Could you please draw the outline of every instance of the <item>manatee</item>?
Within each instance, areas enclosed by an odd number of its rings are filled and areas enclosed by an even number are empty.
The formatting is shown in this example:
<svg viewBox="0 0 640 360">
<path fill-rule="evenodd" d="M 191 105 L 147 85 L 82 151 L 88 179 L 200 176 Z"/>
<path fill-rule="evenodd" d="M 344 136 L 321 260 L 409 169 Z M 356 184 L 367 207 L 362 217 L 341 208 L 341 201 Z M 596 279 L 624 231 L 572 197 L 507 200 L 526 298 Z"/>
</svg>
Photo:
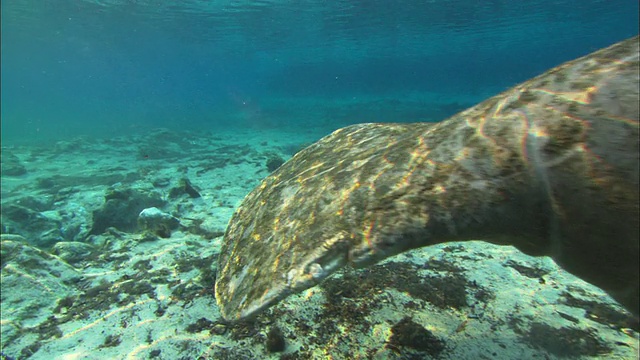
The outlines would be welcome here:
<svg viewBox="0 0 640 360">
<path fill-rule="evenodd" d="M 339 129 L 295 155 L 248 194 L 229 221 L 219 255 L 215 294 L 222 316 L 229 321 L 248 319 L 291 294 L 310 288 L 343 266 L 364 267 L 409 249 L 453 241 L 478 240 L 513 246 L 530 255 L 551 257 L 564 269 L 606 291 L 633 314 L 639 314 L 639 40 L 637 36 L 562 65 L 438 123 L 365 123 Z"/>
</svg>

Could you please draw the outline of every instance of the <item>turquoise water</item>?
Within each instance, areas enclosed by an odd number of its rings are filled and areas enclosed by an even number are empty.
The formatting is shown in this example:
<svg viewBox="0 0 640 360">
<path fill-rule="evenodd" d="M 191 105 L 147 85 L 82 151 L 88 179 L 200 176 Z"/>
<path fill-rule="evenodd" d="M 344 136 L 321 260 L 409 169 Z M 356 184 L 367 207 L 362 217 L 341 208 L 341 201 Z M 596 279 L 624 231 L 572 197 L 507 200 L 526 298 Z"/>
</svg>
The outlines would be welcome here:
<svg viewBox="0 0 640 360">
<path fill-rule="evenodd" d="M 16 0 L 2 2 L 2 139 L 5 144 L 30 142 L 41 143 L 81 135 L 110 136 L 149 131 L 158 127 L 196 130 L 234 127 L 295 129 L 316 126 L 330 130 L 352 123 L 379 121 L 437 121 L 558 64 L 638 33 L 638 2 L 634 0 L 544 1 L 329 1 L 127 1 Z"/>
</svg>

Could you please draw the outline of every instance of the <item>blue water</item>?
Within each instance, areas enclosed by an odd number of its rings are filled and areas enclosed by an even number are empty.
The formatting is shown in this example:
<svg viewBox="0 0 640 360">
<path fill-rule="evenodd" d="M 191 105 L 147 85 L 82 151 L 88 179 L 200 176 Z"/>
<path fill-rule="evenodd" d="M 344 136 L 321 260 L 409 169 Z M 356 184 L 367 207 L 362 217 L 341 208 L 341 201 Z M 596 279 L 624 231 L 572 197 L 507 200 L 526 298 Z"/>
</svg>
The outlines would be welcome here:
<svg viewBox="0 0 640 360">
<path fill-rule="evenodd" d="M 250 1 L 70 0 L 14 0 L 2 2 L 2 139 L 4 143 L 45 142 L 79 135 L 110 136 L 147 131 L 157 127 L 197 130 L 231 126 L 261 128 L 325 126 L 328 130 L 353 123 L 376 121 L 437 121 L 564 61 L 580 56 L 638 33 L 638 0 L 481 1 L 465 0 L 397 1 L 380 0 L 356 1 Z"/>
</svg>

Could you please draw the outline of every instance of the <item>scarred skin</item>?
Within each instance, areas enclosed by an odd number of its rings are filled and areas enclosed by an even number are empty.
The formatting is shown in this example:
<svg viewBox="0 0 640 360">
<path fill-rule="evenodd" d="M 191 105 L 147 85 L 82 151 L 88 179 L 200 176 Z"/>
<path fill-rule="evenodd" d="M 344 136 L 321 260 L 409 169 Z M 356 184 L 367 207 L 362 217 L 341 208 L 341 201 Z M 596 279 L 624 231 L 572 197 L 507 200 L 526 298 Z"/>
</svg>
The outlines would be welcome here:
<svg viewBox="0 0 640 360">
<path fill-rule="evenodd" d="M 437 124 L 361 124 L 340 129 L 295 155 L 248 195 L 229 223 L 220 253 L 215 291 L 221 313 L 226 320 L 248 319 L 287 296 L 313 286 L 344 265 L 363 267 L 409 249 L 451 241 L 480 240 L 513 246 L 531 255 L 548 255 L 568 271 L 605 290 L 634 314 L 638 314 L 639 274 L 639 104 L 638 36 L 562 65 Z"/>
</svg>

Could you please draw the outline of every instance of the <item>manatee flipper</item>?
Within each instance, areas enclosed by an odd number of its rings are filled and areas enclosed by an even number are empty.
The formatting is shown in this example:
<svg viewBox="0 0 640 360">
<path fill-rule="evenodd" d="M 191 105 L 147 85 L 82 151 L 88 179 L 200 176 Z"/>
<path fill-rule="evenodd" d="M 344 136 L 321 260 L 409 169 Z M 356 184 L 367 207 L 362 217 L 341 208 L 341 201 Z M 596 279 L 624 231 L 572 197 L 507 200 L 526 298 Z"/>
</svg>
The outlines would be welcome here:
<svg viewBox="0 0 640 360">
<path fill-rule="evenodd" d="M 219 257 L 215 293 L 222 316 L 229 320 L 247 319 L 291 294 L 313 286 L 347 263 L 360 268 L 407 250 L 448 241 L 477 240 L 512 245 L 529 254 L 552 256 L 563 268 L 605 290 L 631 311 L 638 314 L 639 218 L 639 104 L 638 36 L 562 65 L 437 124 L 361 124 L 340 129 L 295 155 L 249 194 L 233 216 L 226 231 Z"/>
</svg>

